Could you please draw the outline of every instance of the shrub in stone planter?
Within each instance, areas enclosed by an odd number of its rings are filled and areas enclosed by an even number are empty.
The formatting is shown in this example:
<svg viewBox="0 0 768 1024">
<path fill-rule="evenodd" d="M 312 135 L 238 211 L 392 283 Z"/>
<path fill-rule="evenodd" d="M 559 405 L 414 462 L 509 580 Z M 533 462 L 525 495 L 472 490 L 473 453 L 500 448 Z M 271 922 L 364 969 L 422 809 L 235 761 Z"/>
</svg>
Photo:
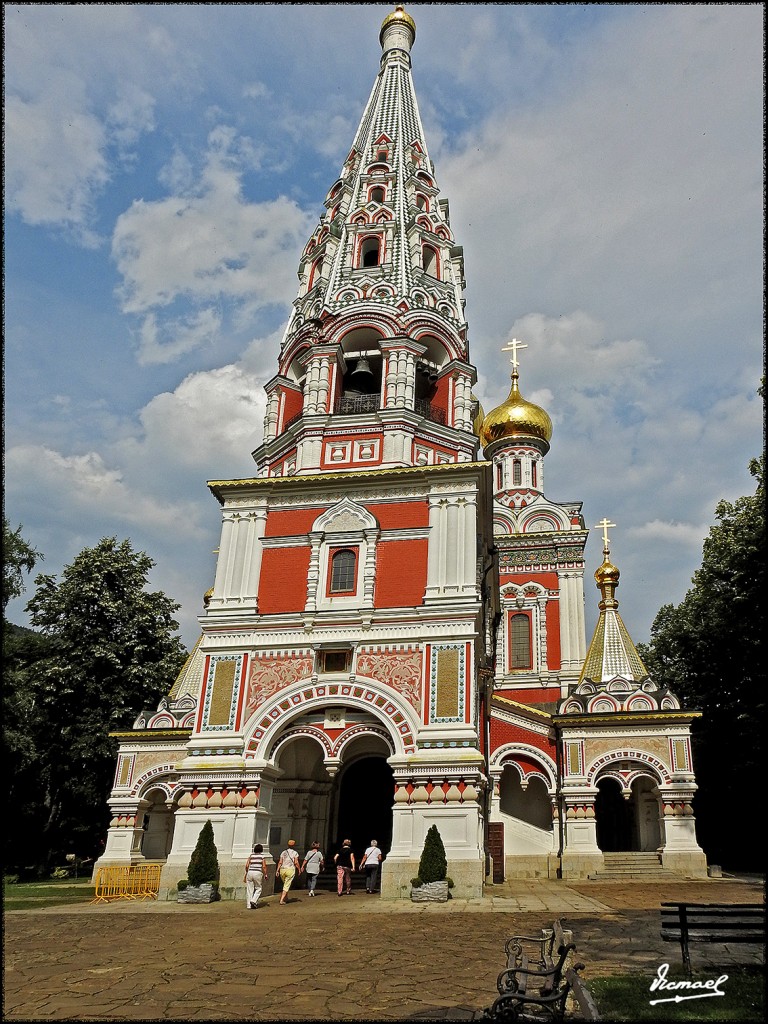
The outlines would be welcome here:
<svg viewBox="0 0 768 1024">
<path fill-rule="evenodd" d="M 412 880 L 411 899 L 418 902 L 446 902 L 449 895 L 449 888 L 453 888 L 453 881 L 447 877 L 447 861 L 443 843 L 436 825 L 432 825 L 427 833 L 419 865 L 418 876 Z"/>
<path fill-rule="evenodd" d="M 177 884 L 178 893 L 177 902 L 198 903 L 213 902 L 219 898 L 219 866 L 211 821 L 207 820 L 202 829 L 188 866 L 187 878 L 180 880 Z"/>
</svg>

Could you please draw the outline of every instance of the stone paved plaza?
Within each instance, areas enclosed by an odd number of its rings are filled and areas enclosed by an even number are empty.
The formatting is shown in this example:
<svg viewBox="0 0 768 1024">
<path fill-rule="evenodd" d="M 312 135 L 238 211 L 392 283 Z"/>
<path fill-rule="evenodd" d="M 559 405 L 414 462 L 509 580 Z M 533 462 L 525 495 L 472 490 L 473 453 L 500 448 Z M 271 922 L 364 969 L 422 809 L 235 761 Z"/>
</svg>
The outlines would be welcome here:
<svg viewBox="0 0 768 1024">
<path fill-rule="evenodd" d="M 519 881 L 489 888 L 485 899 L 436 905 L 385 902 L 361 892 L 342 898 L 325 889 L 315 900 L 298 890 L 283 908 L 269 895 L 253 913 L 239 903 L 223 902 L 204 907 L 147 901 L 6 912 L 4 934 L 4 1021 L 262 1020 L 352 1020 L 467 1019 L 493 1001 L 496 975 L 504 966 L 503 942 L 511 933 L 533 934 L 559 916 L 573 932 L 585 980 L 613 974 L 635 973 L 646 990 L 661 963 L 670 963 L 672 973 L 681 972 L 680 948 L 659 938 L 659 904 L 668 900 L 739 903 L 759 902 L 765 897 L 762 878 L 727 878 L 690 882 L 578 882 Z M 692 946 L 693 970 L 717 976 L 737 964 L 763 962 L 763 950 L 755 946 Z"/>
</svg>

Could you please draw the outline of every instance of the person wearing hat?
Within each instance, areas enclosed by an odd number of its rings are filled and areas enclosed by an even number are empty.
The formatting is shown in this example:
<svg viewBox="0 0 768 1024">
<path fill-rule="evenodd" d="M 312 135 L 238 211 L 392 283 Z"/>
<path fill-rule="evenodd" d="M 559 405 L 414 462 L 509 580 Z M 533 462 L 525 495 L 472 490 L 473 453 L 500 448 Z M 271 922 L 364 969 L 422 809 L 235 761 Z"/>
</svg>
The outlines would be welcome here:
<svg viewBox="0 0 768 1024">
<path fill-rule="evenodd" d="M 350 839 L 345 839 L 341 848 L 334 858 L 337 868 L 338 895 L 351 895 L 351 875 L 355 868 L 355 860 Z"/>
<path fill-rule="evenodd" d="M 287 898 L 288 892 L 299 868 L 299 856 L 295 849 L 295 840 L 290 839 L 285 850 L 280 855 L 277 865 L 277 873 L 281 879 L 283 884 L 283 889 L 279 900 L 280 905 L 285 905 Z"/>
<path fill-rule="evenodd" d="M 311 848 L 306 854 L 301 866 L 301 872 L 306 872 L 307 880 L 307 887 L 310 897 L 314 897 L 319 873 L 324 868 L 324 858 L 320 848 L 319 842 L 315 841 L 311 844 Z"/>
</svg>

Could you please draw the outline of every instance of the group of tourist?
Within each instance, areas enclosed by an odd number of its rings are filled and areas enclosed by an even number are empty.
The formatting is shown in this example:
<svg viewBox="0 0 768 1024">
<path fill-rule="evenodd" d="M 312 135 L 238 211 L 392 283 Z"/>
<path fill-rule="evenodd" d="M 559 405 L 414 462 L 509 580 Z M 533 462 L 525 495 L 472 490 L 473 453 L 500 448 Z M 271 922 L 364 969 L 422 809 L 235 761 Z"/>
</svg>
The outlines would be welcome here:
<svg viewBox="0 0 768 1024">
<path fill-rule="evenodd" d="M 286 848 L 281 853 L 276 864 L 276 876 L 283 882 L 279 905 L 285 905 L 289 891 L 297 876 L 306 874 L 306 887 L 310 897 L 314 897 L 319 873 L 325 866 L 325 860 L 318 841 L 313 842 L 302 862 L 296 848 L 295 840 L 290 839 Z M 366 877 L 366 893 L 378 892 L 382 852 L 374 838 L 362 856 L 358 869 L 350 840 L 345 838 L 340 849 L 333 858 L 337 873 L 337 896 L 350 895 L 352 891 L 352 872 L 365 869 Z M 269 876 L 262 844 L 256 844 L 245 865 L 246 905 L 248 909 L 256 909 L 263 887 Z"/>
</svg>

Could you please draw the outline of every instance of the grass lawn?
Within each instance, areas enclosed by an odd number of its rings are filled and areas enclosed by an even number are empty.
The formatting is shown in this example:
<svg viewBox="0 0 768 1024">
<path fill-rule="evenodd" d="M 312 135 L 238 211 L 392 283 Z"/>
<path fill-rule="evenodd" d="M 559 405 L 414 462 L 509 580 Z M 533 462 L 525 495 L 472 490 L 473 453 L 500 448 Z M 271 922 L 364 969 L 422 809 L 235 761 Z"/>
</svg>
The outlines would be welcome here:
<svg viewBox="0 0 768 1024">
<path fill-rule="evenodd" d="M 3 903 L 5 911 L 38 909 L 82 903 L 86 903 L 93 899 L 95 894 L 94 886 L 88 880 L 76 882 L 71 879 L 48 880 L 31 883 L 3 883 Z"/>
<path fill-rule="evenodd" d="M 726 968 L 705 975 L 694 971 L 693 981 L 714 981 L 721 975 L 727 975 L 727 980 L 718 987 L 724 993 L 722 997 L 713 996 L 650 1005 L 650 1000 L 697 994 L 696 990 L 684 990 L 650 991 L 650 979 L 645 976 L 627 975 L 591 980 L 588 986 L 605 1021 L 704 1022 L 737 1021 L 765 1021 L 765 967 L 744 966 Z M 681 971 L 668 979 L 676 981 L 686 980 L 685 974 Z"/>
</svg>

